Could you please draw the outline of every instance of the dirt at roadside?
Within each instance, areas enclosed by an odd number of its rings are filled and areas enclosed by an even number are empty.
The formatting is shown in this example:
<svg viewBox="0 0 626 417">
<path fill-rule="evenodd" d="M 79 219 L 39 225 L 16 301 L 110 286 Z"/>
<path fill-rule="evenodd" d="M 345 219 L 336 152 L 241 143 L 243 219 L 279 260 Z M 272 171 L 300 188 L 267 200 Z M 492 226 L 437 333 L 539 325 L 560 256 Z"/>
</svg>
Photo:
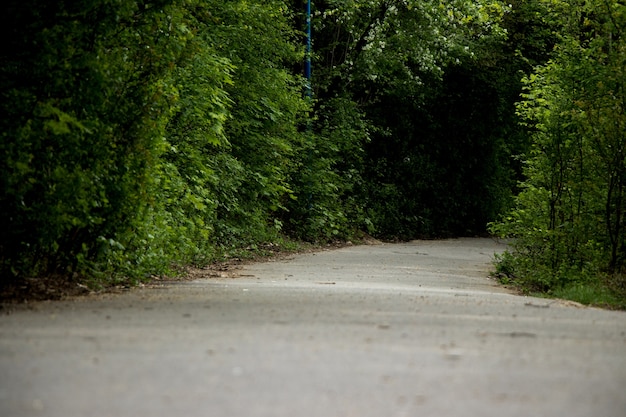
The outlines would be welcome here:
<svg viewBox="0 0 626 417">
<path fill-rule="evenodd" d="M 306 245 L 295 251 L 282 251 L 275 247 L 271 250 L 266 251 L 262 254 L 252 255 L 247 258 L 233 258 L 220 262 L 216 262 L 202 268 L 188 267 L 183 269 L 180 274 L 163 277 L 153 277 L 135 285 L 127 284 L 111 285 L 97 289 L 91 288 L 78 278 L 60 275 L 53 275 L 45 277 L 27 278 L 12 282 L 0 284 L 0 310 L 9 308 L 9 306 L 42 301 L 49 301 L 64 300 L 88 295 L 111 294 L 129 291 L 135 287 L 161 286 L 170 283 L 206 278 L 235 278 L 239 276 L 239 270 L 245 265 L 255 262 L 271 262 L 285 259 L 300 253 L 325 251 L 353 245 L 353 242 L 337 241 L 323 245 Z M 370 237 L 365 237 L 359 244 L 379 244 L 382 242 Z"/>
</svg>

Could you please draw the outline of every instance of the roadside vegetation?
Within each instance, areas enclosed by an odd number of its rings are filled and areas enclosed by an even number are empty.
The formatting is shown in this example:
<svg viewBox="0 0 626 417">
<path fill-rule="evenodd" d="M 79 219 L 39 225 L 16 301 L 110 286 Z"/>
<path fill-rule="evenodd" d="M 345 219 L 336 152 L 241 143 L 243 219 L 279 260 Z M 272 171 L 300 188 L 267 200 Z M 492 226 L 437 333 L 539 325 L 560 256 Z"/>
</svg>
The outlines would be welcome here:
<svg viewBox="0 0 626 417">
<path fill-rule="evenodd" d="M 487 0 L 318 0 L 312 2 L 313 68 L 310 97 L 304 77 L 306 14 L 303 0 L 102 0 L 66 1 L 8 0 L 0 7 L 9 20 L 2 28 L 5 42 L 0 61 L 0 274 L 3 287 L 35 282 L 94 287 L 137 284 L 157 276 L 176 274 L 188 266 L 205 266 L 225 258 L 296 249 L 299 245 L 358 240 L 368 235 L 389 240 L 497 234 L 516 238 L 512 250 L 501 258 L 497 267 L 502 276 L 530 291 L 624 307 L 624 293 L 626 150 L 625 40 L 626 6 L 621 1 Z"/>
<path fill-rule="evenodd" d="M 585 1 L 572 8 L 572 2 L 557 2 L 545 4 L 543 19 L 552 29 L 555 44 L 548 60 L 538 65 L 522 79 L 524 85 L 517 112 L 531 139 L 531 146 L 523 156 L 523 178 L 514 208 L 490 226 L 493 233 L 515 237 L 513 249 L 499 260 L 498 270 L 526 291 L 570 299 L 586 304 L 626 308 L 626 225 L 626 5 L 622 2 L 600 1 Z"/>
</svg>

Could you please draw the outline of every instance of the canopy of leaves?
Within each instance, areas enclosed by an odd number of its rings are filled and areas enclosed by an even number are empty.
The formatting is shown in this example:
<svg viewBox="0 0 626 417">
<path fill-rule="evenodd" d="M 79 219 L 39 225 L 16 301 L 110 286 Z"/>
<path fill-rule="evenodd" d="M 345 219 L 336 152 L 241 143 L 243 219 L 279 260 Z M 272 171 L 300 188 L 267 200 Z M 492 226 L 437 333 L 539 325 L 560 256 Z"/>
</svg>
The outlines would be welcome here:
<svg viewBox="0 0 626 417">
<path fill-rule="evenodd" d="M 178 266 L 210 262 L 223 254 L 280 240 L 283 234 L 311 241 L 354 238 L 365 232 L 389 239 L 477 234 L 509 207 L 519 179 L 526 178 L 510 221 L 498 227 L 513 234 L 528 236 L 532 250 L 547 250 L 538 242 L 553 241 L 551 268 L 583 253 L 582 264 L 622 270 L 624 248 L 622 188 L 624 184 L 623 137 L 623 5 L 598 1 L 585 1 L 574 11 L 559 1 L 321 0 L 313 2 L 313 95 L 308 98 L 302 68 L 305 52 L 303 1 L 274 0 L 86 0 L 79 2 L 4 1 L 2 11 L 12 19 L 2 28 L 5 44 L 0 57 L 0 215 L 4 232 L 0 237 L 0 269 L 3 283 L 34 277 L 57 276 L 109 284 L 167 273 Z M 525 99 L 515 107 L 523 90 Z"/>
</svg>

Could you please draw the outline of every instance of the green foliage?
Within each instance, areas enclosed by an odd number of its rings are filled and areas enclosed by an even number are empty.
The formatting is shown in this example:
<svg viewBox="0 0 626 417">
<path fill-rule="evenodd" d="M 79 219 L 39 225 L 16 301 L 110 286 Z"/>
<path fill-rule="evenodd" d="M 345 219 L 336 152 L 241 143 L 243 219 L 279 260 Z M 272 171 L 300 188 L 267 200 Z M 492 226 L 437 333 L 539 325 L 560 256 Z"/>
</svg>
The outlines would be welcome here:
<svg viewBox="0 0 626 417">
<path fill-rule="evenodd" d="M 482 233 L 486 224 L 509 205 L 516 167 L 510 155 L 525 148 L 525 140 L 518 127 L 513 104 L 520 90 L 519 81 L 505 74 L 514 73 L 523 63 L 509 63 L 516 51 L 504 51 L 505 32 L 499 22 L 512 11 L 500 2 L 445 2 L 327 1 L 316 3 L 316 50 L 315 93 L 322 112 L 332 111 L 331 102 L 338 98 L 349 101 L 367 126 L 367 141 L 349 134 L 364 151 L 352 189 L 358 192 L 360 227 L 365 224 L 370 232 L 386 238 L 469 234 Z M 360 128 L 349 119 L 343 119 L 347 130 Z"/>
<path fill-rule="evenodd" d="M 624 5 L 588 0 L 576 9 L 561 1 L 455 1 L 322 0 L 314 2 L 314 98 L 304 97 L 305 82 L 299 73 L 304 56 L 301 3 L 278 0 L 173 0 L 52 2 L 10 1 L 2 6 L 12 22 L 1 29 L 7 44 L 0 57 L 0 215 L 4 232 L 0 238 L 0 270 L 3 282 L 29 277 L 59 275 L 100 282 L 134 281 L 187 264 L 202 264 L 247 250 L 260 251 L 284 240 L 282 233 L 309 241 L 349 239 L 363 231 L 388 238 L 475 234 L 511 204 L 511 195 L 523 173 L 515 209 L 491 230 L 515 237 L 516 252 L 501 259 L 501 272 L 533 289 L 548 291 L 592 282 L 601 288 L 600 275 L 618 290 L 626 256 L 624 213 L 626 183 L 624 93 Z M 513 107 L 523 89 L 523 102 Z"/>
<path fill-rule="evenodd" d="M 74 5 L 11 2 L 5 7 L 16 19 L 7 29 L 11 44 L 4 50 L 2 70 L 2 144 L 2 203 L 3 233 L 0 249 L 3 279 L 52 274 L 135 277 L 164 272 L 175 263 L 201 262 L 211 258 L 211 251 L 234 222 L 241 223 L 241 235 L 262 229 L 256 221 L 266 221 L 269 213 L 279 209 L 284 195 L 290 192 L 284 180 L 287 169 L 276 163 L 276 154 L 286 161 L 291 148 L 287 141 L 296 130 L 295 115 L 304 108 L 296 79 L 284 71 L 284 64 L 298 56 L 290 42 L 282 3 L 250 5 L 246 2 L 210 5 L 214 11 L 208 13 L 206 1 L 110 2 L 95 0 Z M 243 68 L 258 58 L 258 68 L 270 68 L 260 78 L 255 67 Z M 260 25 L 252 30 L 244 23 L 254 16 Z M 248 164 L 241 156 L 254 155 L 260 158 Z M 271 221 L 268 233 L 275 235 L 277 223 Z M 256 114 L 238 114 L 252 108 Z M 265 55 L 254 48 L 264 45 Z M 256 45 L 247 38 L 252 34 Z"/>
<path fill-rule="evenodd" d="M 173 80 L 181 85 L 177 93 L 181 96 L 172 110 L 172 116 L 166 128 L 167 139 L 159 166 L 155 173 L 156 177 L 153 192 L 156 197 L 151 210 L 152 217 L 148 223 L 151 229 L 149 233 L 164 247 L 163 252 L 172 254 L 177 253 L 177 263 L 203 263 L 211 252 L 217 205 L 214 189 L 218 181 L 213 166 L 216 161 L 216 149 L 226 143 L 223 126 L 229 114 L 228 109 L 230 102 L 223 87 L 231 82 L 229 74 L 232 70 L 230 63 L 207 51 L 202 54 L 196 54 L 188 66 L 180 69 Z"/>
<path fill-rule="evenodd" d="M 516 237 L 511 263 L 515 265 L 515 275 L 524 285 L 543 291 L 578 293 L 580 288 L 607 288 L 605 273 L 621 276 L 626 254 L 625 226 L 623 219 L 626 178 L 625 139 L 626 124 L 625 67 L 626 45 L 623 32 L 626 25 L 626 6 L 611 2 L 585 1 L 577 9 L 560 2 L 546 3 L 549 19 L 558 19 L 562 27 L 560 39 L 551 60 L 525 79 L 525 91 L 517 109 L 534 135 L 532 149 L 526 156 L 524 172 L 526 176 L 514 210 L 491 228 L 495 233 Z"/>
<path fill-rule="evenodd" d="M 4 6 L 12 17 L 1 70 L 2 120 L 0 145 L 2 185 L 1 205 L 4 232 L 0 246 L 1 275 L 26 276 L 50 273 L 93 273 L 107 269 L 105 253 L 121 250 L 120 236 L 141 221 L 141 210 L 150 178 L 147 174 L 158 158 L 158 142 L 162 136 L 163 122 L 162 111 L 168 104 L 160 83 L 169 72 L 168 64 L 175 56 L 176 41 L 183 42 L 177 25 L 173 25 L 169 33 L 157 31 L 167 9 L 167 4 L 126 2 L 120 5 L 94 0 L 77 4 L 27 2 L 10 2 Z"/>
<path fill-rule="evenodd" d="M 230 116 L 225 125 L 225 134 L 229 142 L 216 157 L 220 162 L 212 166 L 218 180 L 213 189 L 218 204 L 215 225 L 217 242 L 221 245 L 232 246 L 273 239 L 281 227 L 287 204 L 296 196 L 289 178 L 295 168 L 294 157 L 303 140 L 299 127 L 306 115 L 307 105 L 304 99 L 301 79 L 288 70 L 289 66 L 298 64 L 303 58 L 302 51 L 294 45 L 294 30 L 290 25 L 291 13 L 283 1 L 255 2 L 239 1 L 225 2 L 209 2 L 213 24 L 207 33 L 218 52 L 234 65 L 233 84 L 226 88 L 232 103 Z"/>
<path fill-rule="evenodd" d="M 317 108 L 315 126 L 320 131 L 316 134 L 309 133 L 298 152 L 296 169 L 292 175 L 292 180 L 297 191 L 293 200 L 288 204 L 289 212 L 287 226 L 294 234 L 306 240 L 321 241 L 352 238 L 359 230 L 367 228 L 368 220 L 364 213 L 360 191 L 363 186 L 362 169 L 363 146 L 369 139 L 369 127 L 355 103 L 348 99 L 338 97 L 326 101 Z"/>
</svg>

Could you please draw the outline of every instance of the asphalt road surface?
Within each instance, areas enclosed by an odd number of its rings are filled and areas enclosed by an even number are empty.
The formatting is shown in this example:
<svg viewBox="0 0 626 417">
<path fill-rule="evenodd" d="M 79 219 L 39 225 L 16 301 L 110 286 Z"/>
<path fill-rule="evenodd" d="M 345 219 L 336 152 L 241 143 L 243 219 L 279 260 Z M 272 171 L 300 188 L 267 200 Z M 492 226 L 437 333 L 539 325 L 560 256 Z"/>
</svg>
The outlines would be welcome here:
<svg viewBox="0 0 626 417">
<path fill-rule="evenodd" d="M 318 417 L 465 416 L 509 416 L 626 417 L 626 313 L 579 307 L 572 303 L 513 295 L 488 278 L 493 253 L 503 250 L 504 244 L 488 239 L 458 239 L 360 246 L 299 255 L 278 261 L 248 265 L 236 272 L 191 281 L 133 290 L 123 294 L 86 297 L 68 301 L 37 303 L 0 315 L 0 416 L 112 416 Z"/>
</svg>

